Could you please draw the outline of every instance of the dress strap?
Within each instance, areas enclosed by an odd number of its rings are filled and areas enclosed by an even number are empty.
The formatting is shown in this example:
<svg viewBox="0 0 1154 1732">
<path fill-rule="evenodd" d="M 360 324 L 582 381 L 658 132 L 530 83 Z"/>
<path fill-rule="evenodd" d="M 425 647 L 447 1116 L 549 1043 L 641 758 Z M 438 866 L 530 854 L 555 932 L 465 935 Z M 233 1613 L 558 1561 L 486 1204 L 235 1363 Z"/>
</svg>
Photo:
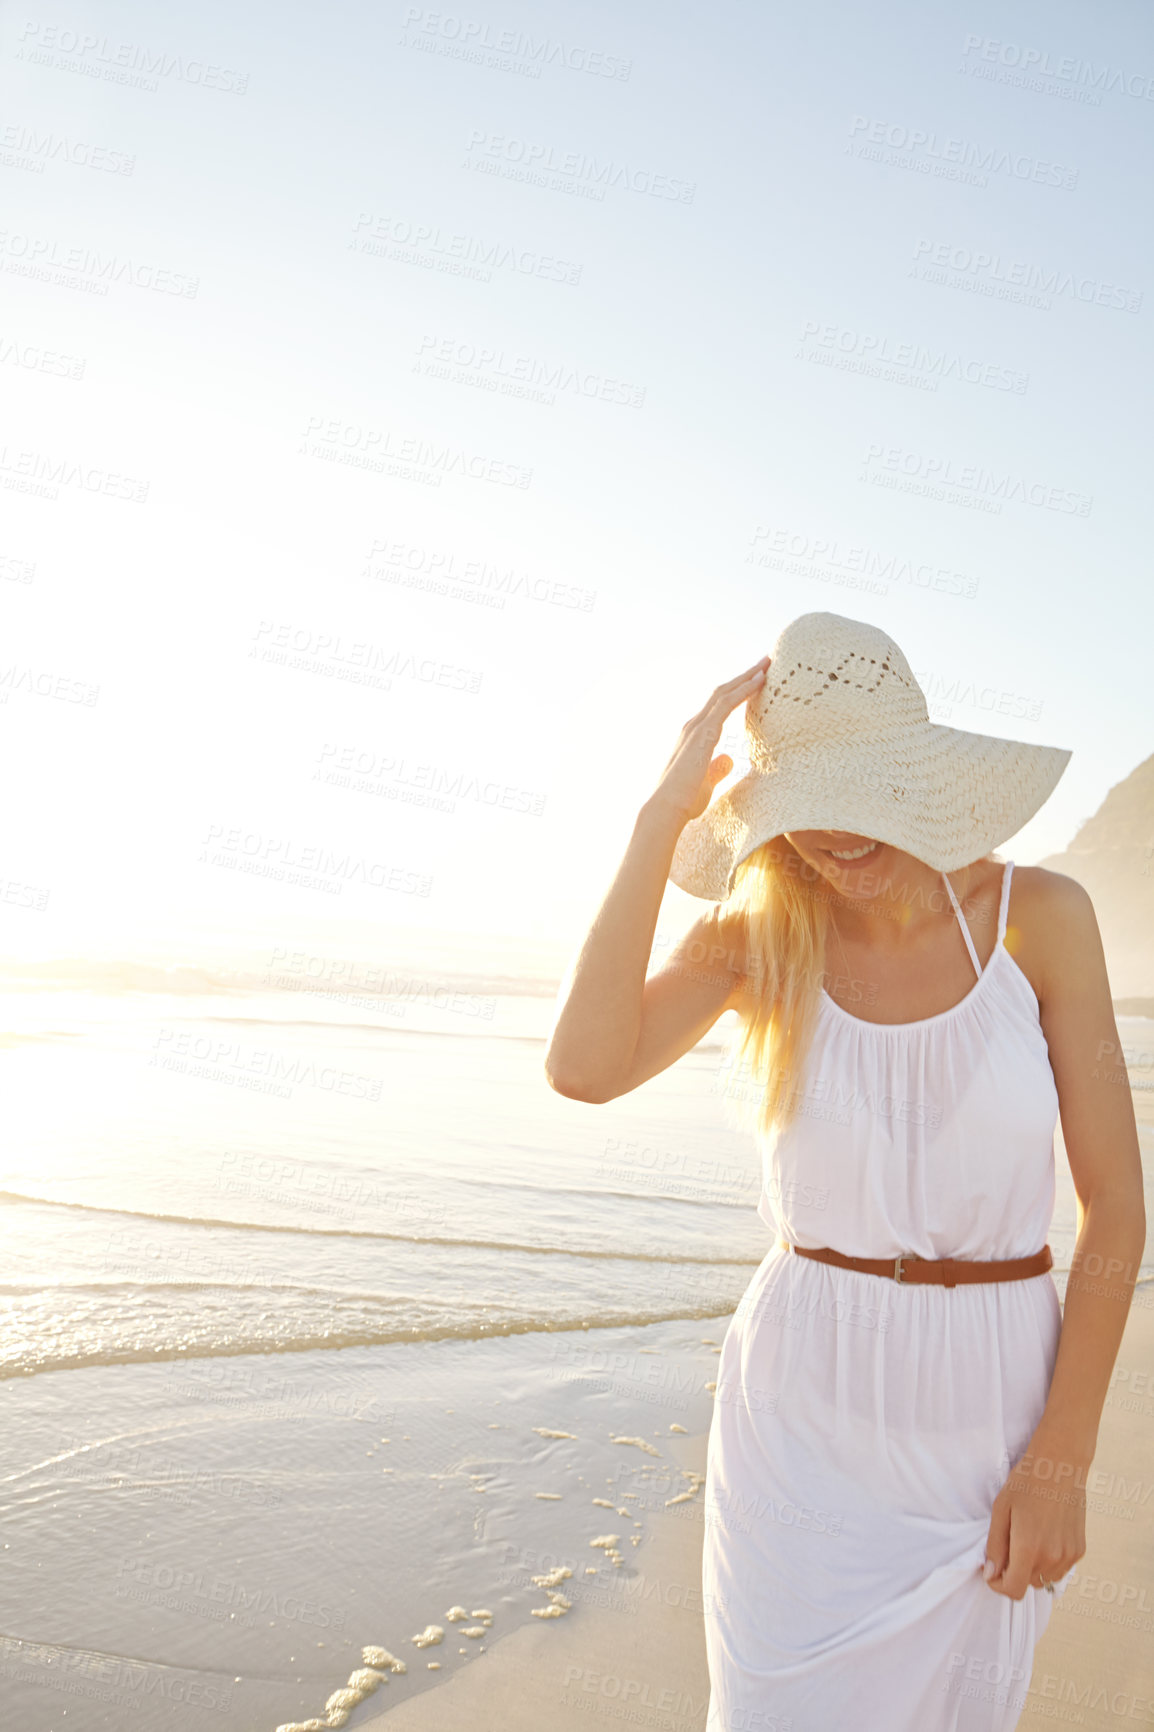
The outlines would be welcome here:
<svg viewBox="0 0 1154 1732">
<path fill-rule="evenodd" d="M 976 952 L 971 935 L 952 886 L 947 875 L 943 871 L 941 875 L 944 882 L 956 915 L 972 961 L 979 979 L 983 971 Z M 1003 890 L 1003 902 L 1005 898 Z"/>
<path fill-rule="evenodd" d="M 1007 861 L 1004 866 L 996 944 L 1000 945 L 1004 939 L 1007 927 L 1008 905 L 1010 884 L 1014 863 L 1013 861 Z"/>
</svg>

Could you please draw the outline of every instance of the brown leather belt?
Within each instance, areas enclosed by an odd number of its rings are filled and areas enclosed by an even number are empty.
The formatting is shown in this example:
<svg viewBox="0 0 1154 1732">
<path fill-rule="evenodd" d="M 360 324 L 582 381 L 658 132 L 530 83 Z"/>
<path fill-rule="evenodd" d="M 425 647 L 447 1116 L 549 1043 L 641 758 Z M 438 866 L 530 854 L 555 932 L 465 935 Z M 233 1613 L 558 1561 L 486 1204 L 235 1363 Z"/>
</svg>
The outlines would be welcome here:
<svg viewBox="0 0 1154 1732">
<path fill-rule="evenodd" d="M 992 1282 L 1031 1278 L 1044 1273 L 1052 1267 L 1053 1259 L 1050 1247 L 1024 1258 L 996 1261 L 981 1261 L 949 1258 L 930 1260 L 908 1255 L 875 1259 L 848 1256 L 828 1248 L 805 1248 L 781 1239 L 780 1244 L 799 1255 L 856 1272 L 890 1278 L 902 1284 L 939 1284 L 950 1287 L 960 1284 Z"/>
</svg>

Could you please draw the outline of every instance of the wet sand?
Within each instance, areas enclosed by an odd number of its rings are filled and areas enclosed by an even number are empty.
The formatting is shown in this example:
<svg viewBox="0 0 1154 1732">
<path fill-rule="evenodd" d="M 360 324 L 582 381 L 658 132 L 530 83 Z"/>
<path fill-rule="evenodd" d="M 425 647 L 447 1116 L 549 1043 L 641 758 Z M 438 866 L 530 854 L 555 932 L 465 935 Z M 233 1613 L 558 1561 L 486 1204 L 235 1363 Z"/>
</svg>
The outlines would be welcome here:
<svg viewBox="0 0 1154 1732">
<path fill-rule="evenodd" d="M 664 1728 L 664 1732 L 695 1732 L 704 1726 L 708 1695 L 701 1582 L 702 1503 L 700 1492 L 694 1502 L 649 1518 L 649 1531 L 636 1555 L 637 1579 L 621 1588 L 619 1605 L 576 1605 L 565 1617 L 518 1629 L 493 1644 L 451 1680 L 388 1711 L 350 1720 L 350 1732 L 427 1732 L 537 1732 L 589 1726 L 603 1721 Z M 706 1434 L 681 1440 L 680 1460 L 685 1467 L 704 1473 Z M 373 1700 L 384 1708 L 384 1688 Z"/>
<path fill-rule="evenodd" d="M 602 1722 L 657 1726 L 669 1732 L 702 1732 L 708 1696 L 701 1587 L 702 1507 L 700 1493 L 694 1502 L 651 1514 L 635 1560 L 641 1582 L 622 1593 L 620 1605 L 578 1603 L 563 1617 L 518 1629 L 495 1641 L 447 1681 L 388 1710 L 386 1685 L 350 1717 L 351 1732 L 539 1732 L 542 1727 L 561 1732 Z M 1154 1289 L 1146 1285 L 1131 1310 L 1100 1432 L 1099 1447 L 1088 1485 L 1087 1550 L 1036 1651 L 1032 1681 L 1017 1732 L 1038 1732 L 1059 1722 L 1102 1732 L 1123 1725 L 1154 1725 L 1154 1451 Z M 681 1466 L 704 1472 L 706 1435 L 679 1439 Z"/>
</svg>

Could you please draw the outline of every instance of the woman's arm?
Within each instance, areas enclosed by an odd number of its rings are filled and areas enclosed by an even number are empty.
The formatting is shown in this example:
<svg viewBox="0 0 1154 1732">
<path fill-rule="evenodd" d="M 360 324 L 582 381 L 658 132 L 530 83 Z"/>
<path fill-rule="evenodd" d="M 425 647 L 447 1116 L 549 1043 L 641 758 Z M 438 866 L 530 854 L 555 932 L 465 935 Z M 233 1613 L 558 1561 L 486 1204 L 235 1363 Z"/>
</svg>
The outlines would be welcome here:
<svg viewBox="0 0 1154 1732">
<path fill-rule="evenodd" d="M 1059 1350 L 1040 1431 L 1074 1460 L 1089 1464 L 1096 1450 L 1098 1429 L 1146 1238 L 1141 1159 L 1130 1085 L 1114 1014 L 1102 944 L 1091 899 L 1081 884 L 1060 874 L 1047 874 L 1046 894 L 1038 898 L 1049 936 L 1039 1009 L 1059 1096 L 1063 1138 L 1078 1200 L 1079 1231 L 1067 1285 Z"/>
<path fill-rule="evenodd" d="M 639 815 L 621 866 L 561 989 L 559 1010 L 546 1055 L 546 1077 L 556 1092 L 592 1104 L 603 1104 L 632 1090 L 691 1050 L 727 1008 L 737 1005 L 742 988 L 742 948 L 712 910 L 693 923 L 659 971 L 646 978 L 656 918 L 672 853 L 669 816 L 646 806 Z"/>
<path fill-rule="evenodd" d="M 1114 1015 L 1103 948 L 1091 899 L 1082 886 L 1065 875 L 1037 870 L 1029 924 L 1045 941 L 1037 951 L 1040 1017 L 1058 1090 L 1063 1137 L 1078 1199 L 1079 1229 L 1066 1291 L 1058 1350 L 1046 1405 L 1029 1445 L 996 1501 L 988 1553 L 1002 1568 L 990 1585 L 1019 1599 L 1037 1575 L 1054 1581 L 1084 1554 L 1085 1483 L 1096 1450 L 1100 1420 L 1133 1293 L 1146 1235 L 1140 1150 L 1130 1088 Z"/>
<path fill-rule="evenodd" d="M 678 837 L 687 822 L 704 811 L 715 784 L 733 767 L 727 754 L 711 759 L 727 715 L 761 688 L 770 658 L 764 657 L 751 670 L 716 689 L 701 711 L 687 723 L 658 786 L 639 812 L 625 855 L 577 956 L 563 981 L 545 1060 L 546 1079 L 558 1093 L 597 1104 L 628 1090 L 689 1048 L 724 1010 L 735 982 L 718 971 L 712 983 L 692 980 L 676 954 L 656 981 L 645 981 L 656 923 Z M 644 1032 L 643 1065 L 634 1066 Z M 708 920 L 694 931 L 708 930 Z"/>
</svg>

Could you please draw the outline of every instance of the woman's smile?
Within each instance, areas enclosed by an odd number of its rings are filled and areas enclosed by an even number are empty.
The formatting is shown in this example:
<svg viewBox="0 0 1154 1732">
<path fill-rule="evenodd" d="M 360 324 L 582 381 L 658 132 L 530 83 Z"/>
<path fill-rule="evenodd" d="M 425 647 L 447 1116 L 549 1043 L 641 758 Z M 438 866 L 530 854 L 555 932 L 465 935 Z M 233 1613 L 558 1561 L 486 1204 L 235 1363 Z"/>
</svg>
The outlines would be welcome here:
<svg viewBox="0 0 1154 1732">
<path fill-rule="evenodd" d="M 871 857 L 877 852 L 881 845 L 875 841 L 871 841 L 851 849 L 845 850 L 839 850 L 827 849 L 822 851 L 841 864 L 856 863 Z"/>
</svg>

